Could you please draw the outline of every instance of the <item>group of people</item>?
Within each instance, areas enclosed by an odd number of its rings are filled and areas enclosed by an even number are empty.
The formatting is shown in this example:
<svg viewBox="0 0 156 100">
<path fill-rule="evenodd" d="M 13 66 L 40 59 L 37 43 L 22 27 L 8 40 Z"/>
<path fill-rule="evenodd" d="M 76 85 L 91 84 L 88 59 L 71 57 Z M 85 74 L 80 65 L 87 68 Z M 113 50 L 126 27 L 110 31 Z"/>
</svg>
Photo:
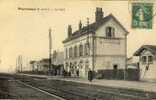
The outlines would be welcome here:
<svg viewBox="0 0 156 100">
<path fill-rule="evenodd" d="M 92 70 L 89 69 L 88 74 L 88 79 L 91 83 L 92 82 L 94 74 Z M 63 71 L 63 76 L 71 76 L 71 72 L 69 71 L 70 72 L 66 72 L 64 69 Z M 76 76 L 79 77 L 79 70 L 76 70 Z"/>
</svg>

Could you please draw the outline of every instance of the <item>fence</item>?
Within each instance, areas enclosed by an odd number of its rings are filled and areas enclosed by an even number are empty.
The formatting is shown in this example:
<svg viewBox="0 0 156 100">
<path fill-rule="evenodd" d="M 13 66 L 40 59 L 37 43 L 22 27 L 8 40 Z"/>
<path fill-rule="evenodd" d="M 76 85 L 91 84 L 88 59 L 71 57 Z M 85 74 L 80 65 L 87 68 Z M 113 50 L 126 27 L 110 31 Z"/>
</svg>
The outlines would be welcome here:
<svg viewBox="0 0 156 100">
<path fill-rule="evenodd" d="M 100 79 L 112 79 L 123 80 L 124 79 L 124 75 L 126 75 L 126 80 L 133 80 L 138 81 L 139 79 L 139 70 L 137 69 L 128 69 L 126 70 L 126 74 L 124 74 L 125 70 L 123 69 L 116 69 L 118 70 L 111 69 L 108 69 L 104 70 L 98 70 L 96 74 L 95 73 L 95 78 Z"/>
</svg>

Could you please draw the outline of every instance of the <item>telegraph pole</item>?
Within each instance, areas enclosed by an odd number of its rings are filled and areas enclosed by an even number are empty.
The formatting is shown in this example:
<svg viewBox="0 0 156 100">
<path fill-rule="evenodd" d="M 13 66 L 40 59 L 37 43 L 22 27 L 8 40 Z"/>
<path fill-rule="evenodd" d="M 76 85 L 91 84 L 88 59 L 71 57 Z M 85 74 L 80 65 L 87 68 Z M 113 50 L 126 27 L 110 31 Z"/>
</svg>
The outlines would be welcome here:
<svg viewBox="0 0 156 100">
<path fill-rule="evenodd" d="M 20 57 L 20 61 L 21 73 L 23 70 L 23 65 L 22 54 Z"/>
<path fill-rule="evenodd" d="M 87 16 L 87 35 L 88 33 L 87 39 L 87 43 L 89 49 L 89 18 Z"/>
<path fill-rule="evenodd" d="M 23 64 L 22 59 L 22 55 L 19 55 L 17 59 L 17 68 L 19 72 L 22 72 L 23 70 Z"/>
<path fill-rule="evenodd" d="M 18 61 L 16 57 L 16 73 L 20 72 L 19 71 L 18 66 Z"/>
<path fill-rule="evenodd" d="M 51 32 L 51 28 L 49 28 L 49 73 L 51 76 L 52 72 L 52 53 L 51 55 L 52 47 L 52 41 Z"/>
</svg>

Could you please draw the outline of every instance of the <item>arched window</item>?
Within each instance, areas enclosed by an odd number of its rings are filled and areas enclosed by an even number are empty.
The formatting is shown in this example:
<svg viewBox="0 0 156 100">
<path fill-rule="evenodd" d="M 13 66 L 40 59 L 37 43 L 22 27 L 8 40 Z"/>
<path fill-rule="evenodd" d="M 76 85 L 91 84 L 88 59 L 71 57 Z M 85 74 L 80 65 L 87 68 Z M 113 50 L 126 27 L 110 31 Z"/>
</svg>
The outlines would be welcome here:
<svg viewBox="0 0 156 100">
<path fill-rule="evenodd" d="M 115 28 L 108 26 L 110 27 L 106 27 L 106 36 L 107 38 L 111 38 L 115 37 Z"/>
<path fill-rule="evenodd" d="M 83 56 L 83 45 L 81 43 L 79 46 L 79 56 Z"/>
</svg>

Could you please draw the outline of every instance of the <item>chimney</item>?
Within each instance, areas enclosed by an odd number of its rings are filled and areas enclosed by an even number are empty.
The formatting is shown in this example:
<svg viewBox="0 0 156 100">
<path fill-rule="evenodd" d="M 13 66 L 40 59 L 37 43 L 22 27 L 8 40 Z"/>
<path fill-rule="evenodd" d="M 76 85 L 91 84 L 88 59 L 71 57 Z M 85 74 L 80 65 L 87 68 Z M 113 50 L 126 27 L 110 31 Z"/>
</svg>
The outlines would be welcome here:
<svg viewBox="0 0 156 100">
<path fill-rule="evenodd" d="M 82 24 L 80 19 L 79 26 L 79 30 L 83 29 L 82 28 Z"/>
<path fill-rule="evenodd" d="M 72 29 L 71 25 L 68 25 L 68 37 L 71 37 L 72 33 Z"/>
<path fill-rule="evenodd" d="M 95 14 L 95 18 L 96 22 L 100 22 L 100 21 L 103 17 L 103 13 L 102 8 L 97 7 L 96 10 Z"/>
</svg>

